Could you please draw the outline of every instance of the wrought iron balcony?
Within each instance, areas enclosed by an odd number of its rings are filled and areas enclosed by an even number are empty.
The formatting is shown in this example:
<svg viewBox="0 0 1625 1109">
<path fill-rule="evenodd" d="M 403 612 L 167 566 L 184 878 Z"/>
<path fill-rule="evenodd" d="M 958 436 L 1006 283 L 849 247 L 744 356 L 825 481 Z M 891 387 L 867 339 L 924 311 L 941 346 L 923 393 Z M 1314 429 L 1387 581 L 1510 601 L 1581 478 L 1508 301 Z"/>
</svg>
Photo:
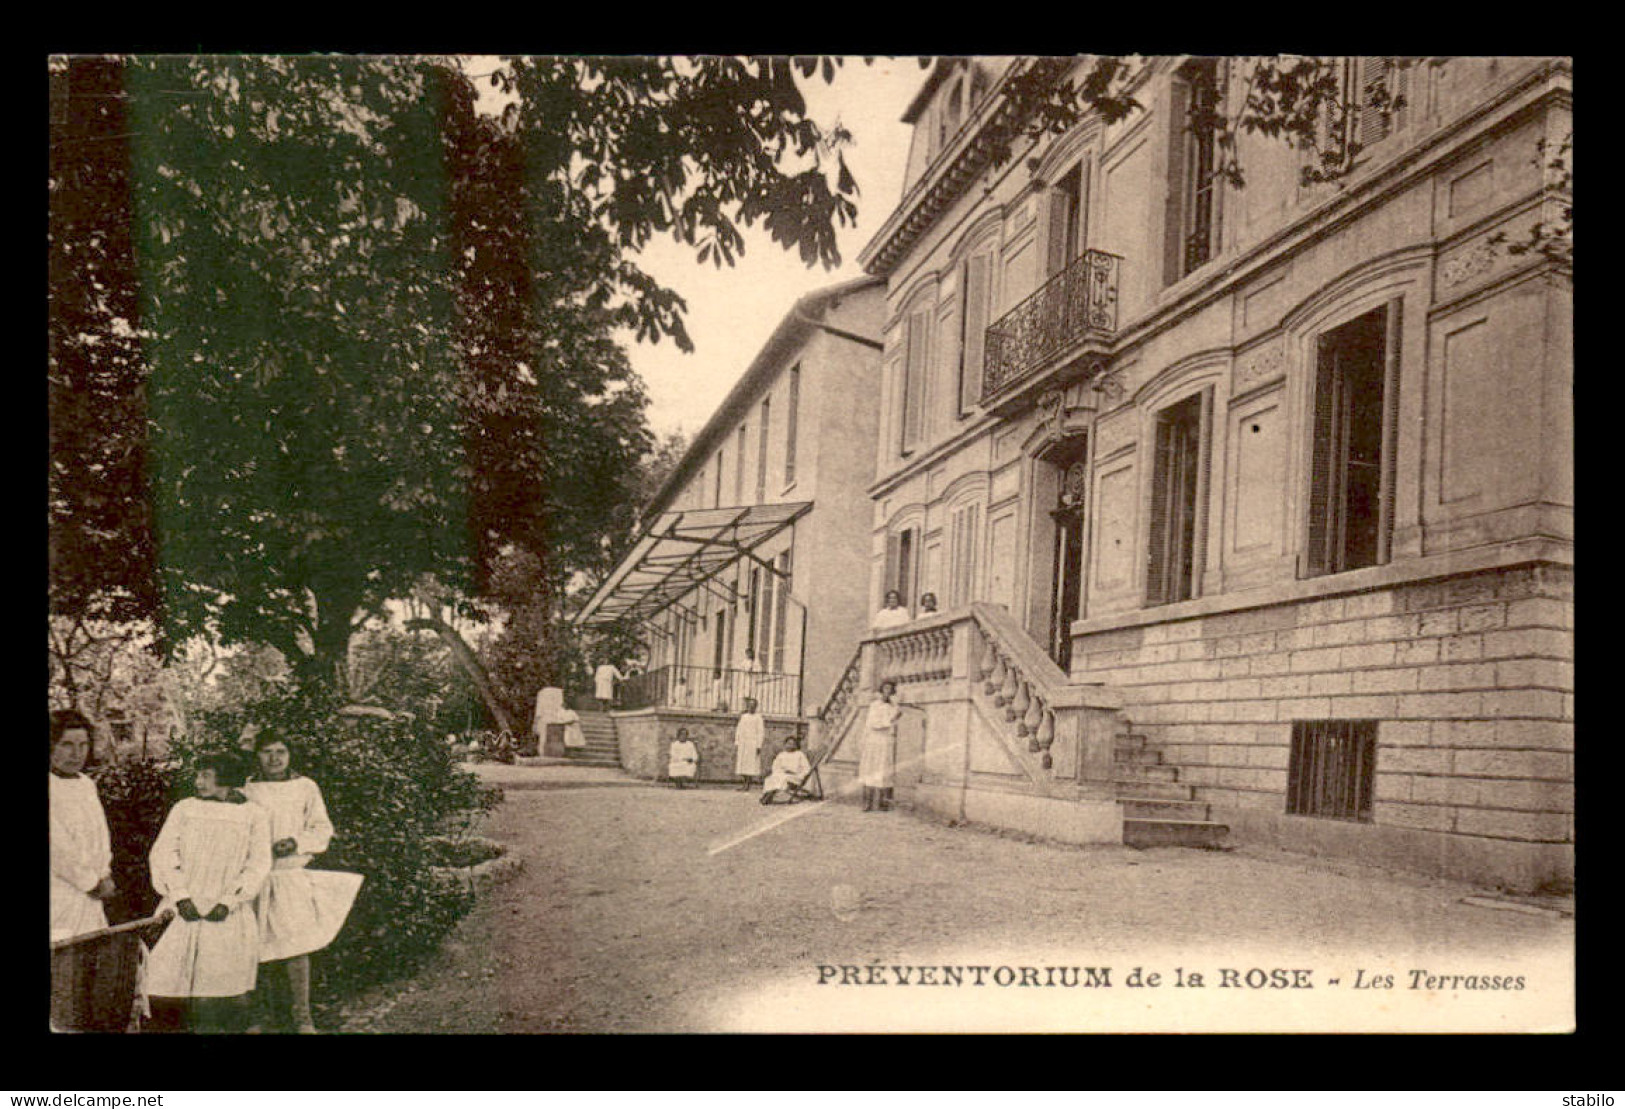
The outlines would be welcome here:
<svg viewBox="0 0 1625 1109">
<path fill-rule="evenodd" d="M 1108 339 L 1116 328 L 1120 256 L 1090 249 L 987 329 L 981 403 L 985 403 L 1032 377 L 1089 338 Z"/>
</svg>

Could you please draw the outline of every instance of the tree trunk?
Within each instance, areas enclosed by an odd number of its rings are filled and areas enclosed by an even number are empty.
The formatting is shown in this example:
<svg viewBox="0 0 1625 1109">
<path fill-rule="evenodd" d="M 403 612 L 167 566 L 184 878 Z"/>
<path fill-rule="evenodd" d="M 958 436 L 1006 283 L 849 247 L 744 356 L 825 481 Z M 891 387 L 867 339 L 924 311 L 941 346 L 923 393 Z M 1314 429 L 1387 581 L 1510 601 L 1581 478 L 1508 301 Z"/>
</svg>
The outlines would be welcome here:
<svg viewBox="0 0 1625 1109">
<path fill-rule="evenodd" d="M 461 635 L 447 623 L 437 617 L 418 617 L 404 622 L 408 631 L 427 630 L 436 633 L 451 650 L 453 655 L 471 679 L 500 731 L 518 735 L 496 695 L 486 670 Z"/>
</svg>

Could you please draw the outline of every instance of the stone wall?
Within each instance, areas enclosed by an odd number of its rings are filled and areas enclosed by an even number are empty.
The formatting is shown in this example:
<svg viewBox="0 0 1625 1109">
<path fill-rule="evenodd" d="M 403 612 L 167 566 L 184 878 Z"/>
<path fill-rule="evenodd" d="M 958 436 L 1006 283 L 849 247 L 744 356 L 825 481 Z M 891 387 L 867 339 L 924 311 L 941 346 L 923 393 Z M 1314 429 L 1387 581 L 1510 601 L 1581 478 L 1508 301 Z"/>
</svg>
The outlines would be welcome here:
<svg viewBox="0 0 1625 1109">
<path fill-rule="evenodd" d="M 622 768 L 636 777 L 653 780 L 666 780 L 669 746 L 679 727 L 685 727 L 699 752 L 698 780 L 703 781 L 736 781 L 734 735 L 738 716 L 677 709 L 660 708 L 612 714 L 616 726 Z M 762 749 L 763 774 L 783 747 L 785 738 L 796 734 L 798 725 L 794 717 L 766 717 L 767 736 Z"/>
<path fill-rule="evenodd" d="M 1104 681 L 1124 694 L 1127 716 L 1235 832 L 1294 849 L 1350 854 L 1455 876 L 1525 886 L 1572 879 L 1573 765 L 1572 570 L 1540 564 L 1107 632 L 1075 639 L 1074 680 Z M 1374 815 L 1369 825 L 1284 814 L 1293 720 L 1370 719 L 1378 721 Z"/>
</svg>

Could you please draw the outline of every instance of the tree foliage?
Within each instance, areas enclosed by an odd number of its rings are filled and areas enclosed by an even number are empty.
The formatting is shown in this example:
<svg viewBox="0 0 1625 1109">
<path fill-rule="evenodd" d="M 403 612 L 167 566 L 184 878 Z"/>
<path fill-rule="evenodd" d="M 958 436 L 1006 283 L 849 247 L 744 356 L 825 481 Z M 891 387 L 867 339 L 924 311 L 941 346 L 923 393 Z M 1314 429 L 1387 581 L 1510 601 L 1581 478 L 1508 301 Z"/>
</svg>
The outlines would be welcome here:
<svg viewBox="0 0 1625 1109">
<path fill-rule="evenodd" d="M 52 601 L 63 613 L 122 603 L 121 615 L 159 618 L 171 645 L 208 627 L 224 641 L 273 643 L 303 679 L 336 674 L 352 633 L 426 572 L 471 599 L 486 592 L 496 555 L 511 543 L 543 560 L 540 584 L 555 600 L 577 574 L 603 569 L 634 520 L 637 462 L 649 447 L 643 389 L 612 339 L 617 328 L 689 347 L 680 301 L 627 255 L 663 231 L 693 246 L 699 259 L 732 262 L 744 248 L 739 229 L 756 223 L 811 262 L 838 263 L 833 227 L 853 218 L 855 185 L 837 148 L 808 118 L 788 59 L 508 59 L 494 79 L 516 98 L 499 121 L 479 116 L 472 83 L 444 58 L 233 58 L 172 56 L 99 61 L 103 113 L 82 112 L 81 58 L 68 65 L 67 118 L 84 133 L 52 155 Z"/>
</svg>

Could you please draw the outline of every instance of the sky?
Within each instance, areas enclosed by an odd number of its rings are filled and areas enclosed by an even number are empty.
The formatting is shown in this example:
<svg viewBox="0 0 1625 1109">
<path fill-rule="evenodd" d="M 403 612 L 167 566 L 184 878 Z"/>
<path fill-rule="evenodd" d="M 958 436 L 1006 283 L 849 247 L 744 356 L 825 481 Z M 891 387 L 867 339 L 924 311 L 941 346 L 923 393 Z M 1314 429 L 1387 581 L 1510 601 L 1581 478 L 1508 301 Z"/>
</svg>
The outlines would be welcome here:
<svg viewBox="0 0 1625 1109">
<path fill-rule="evenodd" d="M 928 74 L 914 58 L 878 59 L 871 66 L 854 57 L 841 67 L 830 85 L 817 77 L 801 82 L 810 116 L 826 130 L 838 120 L 854 135 L 844 155 L 860 189 L 856 225 L 837 229 L 841 268 L 806 267 L 797 252 L 783 249 L 758 227 L 745 231 L 746 250 L 732 269 L 695 262 L 693 249 L 680 246 L 668 237 L 654 239 L 636 259 L 646 270 L 689 302 L 686 323 L 696 351 L 684 355 L 669 338 L 655 345 L 625 338 L 627 353 L 650 393 L 649 422 L 658 437 L 679 429 L 691 436 L 700 430 L 797 298 L 814 290 L 862 276 L 856 257 L 900 200 L 910 129 L 899 119 Z"/>
</svg>

